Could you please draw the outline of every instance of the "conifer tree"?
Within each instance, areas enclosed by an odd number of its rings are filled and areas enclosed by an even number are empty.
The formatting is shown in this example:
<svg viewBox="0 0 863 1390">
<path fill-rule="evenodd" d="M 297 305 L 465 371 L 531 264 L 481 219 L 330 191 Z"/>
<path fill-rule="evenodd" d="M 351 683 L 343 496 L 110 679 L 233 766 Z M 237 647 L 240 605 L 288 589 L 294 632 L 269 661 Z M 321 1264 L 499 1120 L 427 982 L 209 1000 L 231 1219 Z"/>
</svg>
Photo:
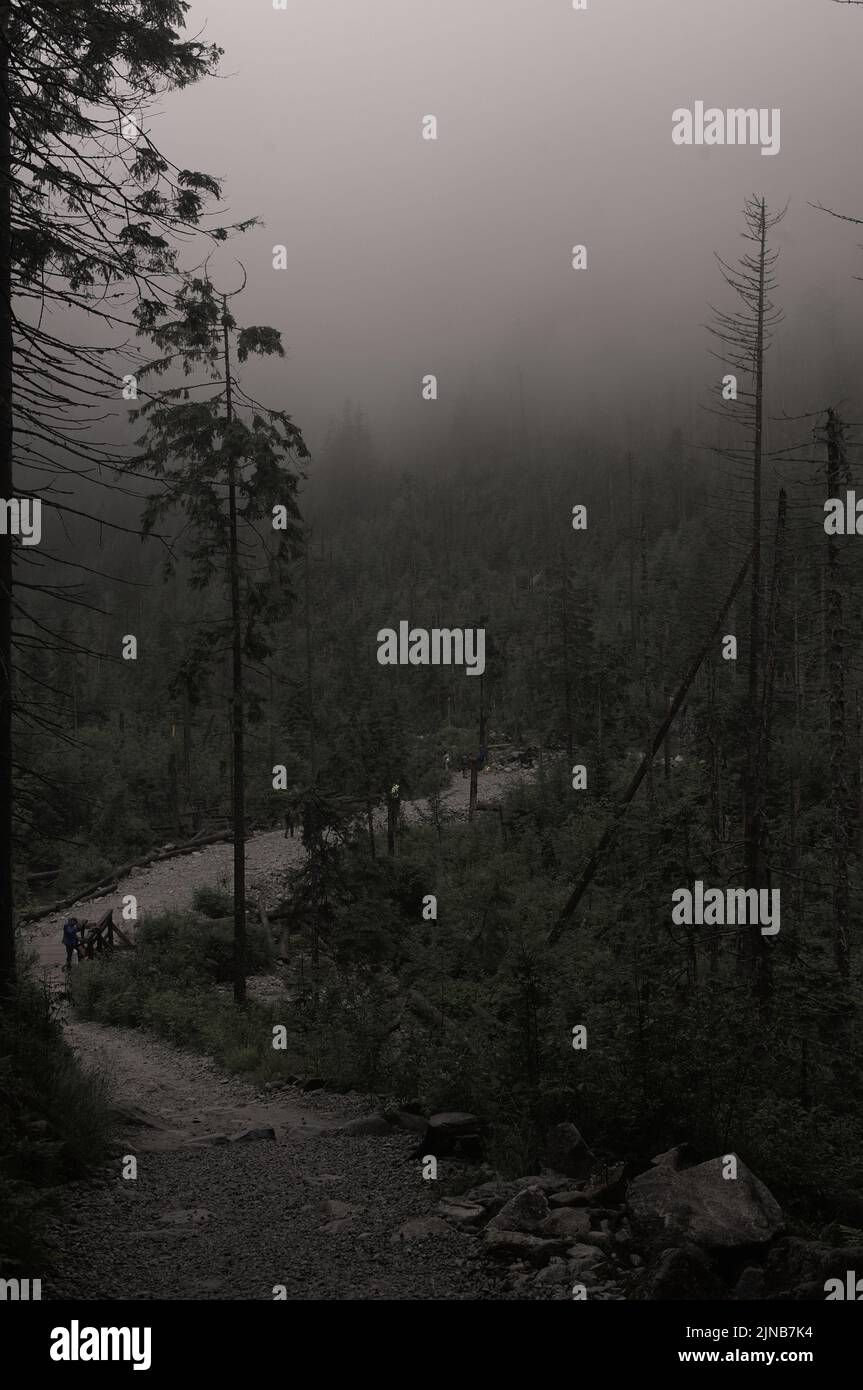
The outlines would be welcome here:
<svg viewBox="0 0 863 1390">
<path fill-rule="evenodd" d="M 89 420 L 103 417 L 120 395 L 115 356 L 136 326 L 158 323 L 175 274 L 180 245 L 203 229 L 209 200 L 220 197 L 219 183 L 206 174 L 173 166 L 144 130 L 149 106 L 167 90 L 185 87 L 214 71 L 221 50 L 181 35 L 187 4 L 180 0 L 4 0 L 0 5 L 0 497 L 52 497 L 52 509 L 62 516 L 76 509 L 52 496 L 57 478 L 88 476 L 98 487 L 113 487 L 129 460 L 87 431 Z M 15 986 L 13 812 L 21 814 L 14 791 L 13 718 L 22 708 L 13 680 L 17 637 L 12 624 L 29 619 L 23 593 L 13 595 L 19 565 L 43 566 L 48 552 L 44 545 L 24 552 L 9 534 L 0 535 L 0 1002 Z M 208 235 L 221 240 L 228 230 L 212 226 Z"/>
<path fill-rule="evenodd" d="M 245 664 L 263 661 L 271 654 L 264 629 L 283 616 L 290 589 L 291 571 L 303 541 L 297 502 L 298 460 L 309 457 L 301 432 L 284 410 L 265 408 L 244 391 L 234 369 L 234 356 L 241 365 L 252 355 L 284 357 L 279 332 L 269 327 L 239 328 L 228 307 L 228 296 L 219 296 L 208 278 L 185 277 L 171 319 L 152 330 L 151 337 L 163 353 L 141 375 L 179 375 L 178 384 L 167 386 L 132 414 L 146 422 L 141 466 L 162 485 L 145 507 L 144 533 L 179 508 L 190 532 L 191 586 L 203 590 L 222 579 L 228 594 L 224 620 L 202 624 L 178 679 L 195 683 L 229 650 L 231 654 L 232 814 L 234 841 L 234 1002 L 245 1003 Z"/>
</svg>

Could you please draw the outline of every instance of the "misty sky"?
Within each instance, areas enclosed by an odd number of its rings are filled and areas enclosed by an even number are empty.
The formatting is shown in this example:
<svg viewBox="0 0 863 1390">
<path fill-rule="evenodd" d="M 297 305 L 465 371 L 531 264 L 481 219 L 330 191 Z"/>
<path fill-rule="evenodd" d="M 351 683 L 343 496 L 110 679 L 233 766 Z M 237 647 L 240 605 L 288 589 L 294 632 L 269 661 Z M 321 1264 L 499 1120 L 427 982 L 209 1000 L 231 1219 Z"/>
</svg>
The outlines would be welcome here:
<svg viewBox="0 0 863 1390">
<path fill-rule="evenodd" d="M 440 425 L 463 393 L 515 392 L 520 366 L 529 419 L 544 430 L 569 422 L 598 427 L 611 421 L 622 445 L 652 410 L 698 432 L 693 406 L 719 374 L 705 329 L 709 301 L 730 305 L 712 254 L 737 255 L 743 199 L 752 192 L 791 208 L 776 236 L 781 249 L 779 302 L 786 312 L 773 363 L 786 391 L 770 408 L 806 409 L 823 403 L 822 384 L 845 359 L 837 394 L 853 390 L 863 332 L 862 231 L 808 207 L 818 201 L 862 217 L 863 9 L 810 0 L 592 0 L 586 13 L 573 12 L 570 0 L 288 0 L 287 12 L 273 11 L 270 0 L 195 0 L 190 23 L 224 48 L 223 80 L 170 96 L 150 131 L 174 160 L 224 177 L 232 216 L 259 215 L 267 225 L 246 235 L 240 251 L 251 278 L 240 321 L 271 323 L 282 331 L 289 354 L 286 366 L 267 365 L 255 382 L 271 402 L 290 409 L 315 445 L 348 396 L 364 406 L 383 454 Z M 756 147 L 678 148 L 671 141 L 671 113 L 700 99 L 708 105 L 781 108 L 781 152 L 770 159 Z M 434 406 L 420 400 L 420 378 L 436 372 L 442 397 Z M 431 113 L 439 120 L 437 143 L 421 140 L 421 118 Z M 571 246 L 588 245 L 588 271 L 571 270 Z M 288 246 L 289 270 L 271 269 L 271 246 Z"/>
</svg>

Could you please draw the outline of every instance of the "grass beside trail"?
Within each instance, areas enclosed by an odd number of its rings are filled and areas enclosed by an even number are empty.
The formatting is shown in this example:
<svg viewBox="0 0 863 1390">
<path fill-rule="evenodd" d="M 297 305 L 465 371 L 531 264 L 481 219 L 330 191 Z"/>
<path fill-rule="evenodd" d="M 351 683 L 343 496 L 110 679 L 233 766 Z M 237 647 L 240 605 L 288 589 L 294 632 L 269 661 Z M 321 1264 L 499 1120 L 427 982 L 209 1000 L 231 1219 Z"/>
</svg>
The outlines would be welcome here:
<svg viewBox="0 0 863 1390">
<path fill-rule="evenodd" d="M 148 1028 L 177 1045 L 211 1055 L 228 1071 L 251 1075 L 259 1084 L 291 1074 L 300 1062 L 306 1067 L 309 1060 L 295 1049 L 273 1048 L 273 1026 L 285 1023 L 286 1003 L 249 1001 L 245 1009 L 236 1009 L 228 985 L 232 977 L 233 935 L 230 899 L 215 890 L 201 889 L 195 896 L 193 913 L 170 912 L 146 919 L 138 928 L 135 952 L 115 954 L 112 959 L 87 962 L 72 972 L 69 991 L 79 1016 L 109 1025 Z M 259 926 L 249 926 L 247 934 L 247 966 L 249 974 L 264 974 L 273 968 L 272 948 L 267 933 Z"/>
<path fill-rule="evenodd" d="M 44 1236 L 44 1220 L 49 1211 L 59 1209 L 63 1201 L 63 1184 L 84 1175 L 90 1166 L 106 1158 L 113 1133 L 107 1085 L 101 1077 L 83 1071 L 76 1056 L 64 1039 L 56 1004 L 46 989 L 33 981 L 28 963 L 23 963 L 16 1003 L 0 1012 L 0 1277 L 40 1276 L 47 1271 L 48 1252 Z"/>
</svg>

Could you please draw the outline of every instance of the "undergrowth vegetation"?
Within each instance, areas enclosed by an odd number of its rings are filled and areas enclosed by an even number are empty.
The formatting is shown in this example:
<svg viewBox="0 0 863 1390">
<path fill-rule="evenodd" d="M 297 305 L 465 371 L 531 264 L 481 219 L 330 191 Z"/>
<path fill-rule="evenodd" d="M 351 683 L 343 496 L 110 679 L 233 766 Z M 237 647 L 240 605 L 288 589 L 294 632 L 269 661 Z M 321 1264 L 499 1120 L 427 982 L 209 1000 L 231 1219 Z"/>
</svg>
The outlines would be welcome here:
<svg viewBox="0 0 863 1390">
<path fill-rule="evenodd" d="M 107 1082 L 98 1074 L 85 1071 L 65 1040 L 57 1016 L 57 1002 L 28 974 L 25 963 L 15 1005 L 0 1013 L 0 1276 L 45 1272 L 47 1253 L 43 1218 L 65 1200 L 62 1184 L 83 1176 L 91 1164 L 107 1155 L 113 1132 Z"/>
</svg>

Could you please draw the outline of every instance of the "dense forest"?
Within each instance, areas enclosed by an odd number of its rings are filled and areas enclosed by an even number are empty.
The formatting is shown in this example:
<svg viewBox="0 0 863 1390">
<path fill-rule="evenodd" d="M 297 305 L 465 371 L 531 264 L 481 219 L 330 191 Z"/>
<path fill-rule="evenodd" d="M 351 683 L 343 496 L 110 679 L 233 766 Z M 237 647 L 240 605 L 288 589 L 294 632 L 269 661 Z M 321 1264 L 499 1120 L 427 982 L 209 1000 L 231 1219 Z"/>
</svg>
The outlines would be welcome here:
<svg viewBox="0 0 863 1390">
<path fill-rule="evenodd" d="M 838 935 L 853 918 L 863 837 L 863 758 L 852 538 L 828 539 L 822 521 L 831 464 L 828 414 L 794 426 L 807 443 L 785 449 L 765 488 L 764 591 L 769 634 L 759 701 L 769 699 L 769 756 L 764 762 L 767 880 L 782 891 L 782 932 L 768 945 L 769 997 L 751 991 L 740 932 L 732 927 L 686 931 L 671 924 L 671 889 L 700 880 L 725 886 L 744 882 L 746 847 L 742 815 L 747 723 L 748 587 L 741 588 L 574 919 L 554 948 L 547 937 L 723 604 L 748 536 L 726 466 L 685 444 L 680 432 L 642 458 L 605 456 L 598 440 L 509 443 L 465 418 L 445 469 L 384 474 L 359 411 L 346 406 L 319 464 L 332 490 L 309 502 L 305 545 L 284 588 L 266 659 L 248 664 L 247 787 L 250 826 L 279 826 L 286 807 L 316 793 L 326 810 L 333 860 L 324 895 L 330 995 L 315 1004 L 332 1023 L 341 990 L 368 989 L 366 1028 L 388 990 L 415 983 L 449 999 L 460 1026 L 489 1039 L 495 1075 L 437 1054 L 423 1057 L 422 1080 L 450 1104 L 520 1103 L 512 1121 L 529 1154 L 535 1127 L 566 1110 L 574 1081 L 570 1028 L 583 1021 L 593 1041 L 578 1065 L 579 1104 L 612 1153 L 686 1136 L 752 1153 L 760 1169 L 794 1187 L 830 1172 L 841 1187 L 860 1180 L 853 955 L 836 957 Z M 88 579 L 76 591 L 92 608 L 70 622 L 50 596 L 38 620 L 57 623 L 61 651 L 36 651 L 24 669 L 56 692 L 54 716 L 68 733 L 55 743 L 21 730 L 22 759 L 34 778 L 64 787 L 63 799 L 39 797 L 20 879 L 21 904 L 32 904 L 45 867 L 58 869 L 47 892 L 72 891 L 152 846 L 229 824 L 231 747 L 228 662 L 189 681 L 187 656 L 205 616 L 182 557 L 167 580 L 154 542 L 131 548 L 123 537 L 103 542 L 98 564 L 125 584 Z M 486 627 L 486 672 L 470 681 L 461 670 L 380 668 L 375 659 L 377 629 L 405 618 L 412 624 Z M 464 753 L 486 741 L 491 763 L 528 749 L 534 772 L 496 814 L 481 813 L 470 827 L 439 814 L 439 796 Z M 392 863 L 381 833 L 369 843 L 364 812 L 384 808 L 393 781 L 428 804 L 428 824 L 403 824 Z M 385 1050 L 374 1075 L 350 1079 L 412 1087 Z M 134 674 L 117 654 L 121 633 L 135 629 L 139 654 Z M 424 893 L 436 894 L 441 916 L 433 935 L 421 912 Z M 841 765 L 824 757 L 843 718 Z M 213 585 L 203 601 L 217 621 L 224 598 Z M 845 801 L 840 836 L 830 810 L 838 786 Z M 572 790 L 573 765 L 586 767 L 587 791 Z M 851 484 L 853 444 L 843 438 L 844 477 Z M 587 507 L 587 530 L 572 530 L 575 504 Z M 287 769 L 287 790 L 274 790 L 274 769 Z M 726 659 L 726 636 L 738 635 L 736 660 Z M 779 526 L 778 489 L 788 497 Z"/>
<path fill-rule="evenodd" d="M 859 917 L 863 878 L 863 634 L 856 501 L 860 432 L 853 403 L 834 397 L 820 333 L 790 341 L 774 233 L 785 215 L 757 196 L 729 209 L 718 239 L 743 230 L 745 247 L 732 265 L 704 253 L 704 342 L 720 359 L 706 368 L 697 425 L 630 421 L 628 449 L 591 424 L 551 429 L 525 401 L 461 394 L 443 448 L 418 437 L 408 456 L 382 441 L 360 403 L 333 401 L 328 435 L 311 451 L 294 400 L 259 401 L 259 360 L 284 355 L 278 327 L 244 326 L 244 286 L 224 290 L 208 259 L 227 240 L 240 260 L 247 223 L 213 223 L 222 189 L 209 175 L 174 168 L 150 140 L 108 152 L 106 123 L 156 91 L 203 79 L 219 55 L 173 34 L 186 6 L 153 3 L 73 5 L 51 40 L 15 5 L 0 5 L 5 57 L 3 311 L 3 497 L 42 497 L 42 545 L 0 535 L 3 820 L 2 1036 L 22 1073 L 0 1102 L 4 1173 L 13 1200 L 0 1236 L 20 1259 L 27 1118 L 38 1086 L 58 1089 L 67 1148 L 43 1154 L 45 1182 L 80 1175 L 105 1142 L 99 1098 L 68 1060 L 53 1077 L 54 1004 L 38 1000 L 27 925 L 119 883 L 132 862 L 220 835 L 234 846 L 234 875 L 168 915 L 141 913 L 133 947 L 72 973 L 66 990 L 81 1019 L 152 1030 L 266 1086 L 300 1075 L 418 1109 L 481 1115 L 488 1161 L 505 1176 L 537 1172 L 554 1126 L 575 1121 L 602 1165 L 635 1164 L 680 1143 L 701 1159 L 738 1153 L 779 1198 L 794 1229 L 838 1243 L 863 1243 L 863 1108 Z M 485 668 L 379 663 L 380 633 L 400 627 L 484 630 Z M 686 923 L 673 895 L 696 887 L 773 894 L 775 932 L 727 917 Z M 289 825 L 302 842 L 269 903 L 244 869 L 246 841 Z M 778 340 L 818 384 L 806 400 L 772 366 Z M 66 71 L 56 103 L 35 94 L 54 55 Z M 471 780 L 466 810 L 454 810 L 446 794 L 464 776 Z M 823 213 L 824 245 L 850 233 Z M 511 773 L 501 796 L 484 796 L 488 778 Z M 130 91 L 115 89 L 113 58 L 125 64 Z"/>
</svg>

